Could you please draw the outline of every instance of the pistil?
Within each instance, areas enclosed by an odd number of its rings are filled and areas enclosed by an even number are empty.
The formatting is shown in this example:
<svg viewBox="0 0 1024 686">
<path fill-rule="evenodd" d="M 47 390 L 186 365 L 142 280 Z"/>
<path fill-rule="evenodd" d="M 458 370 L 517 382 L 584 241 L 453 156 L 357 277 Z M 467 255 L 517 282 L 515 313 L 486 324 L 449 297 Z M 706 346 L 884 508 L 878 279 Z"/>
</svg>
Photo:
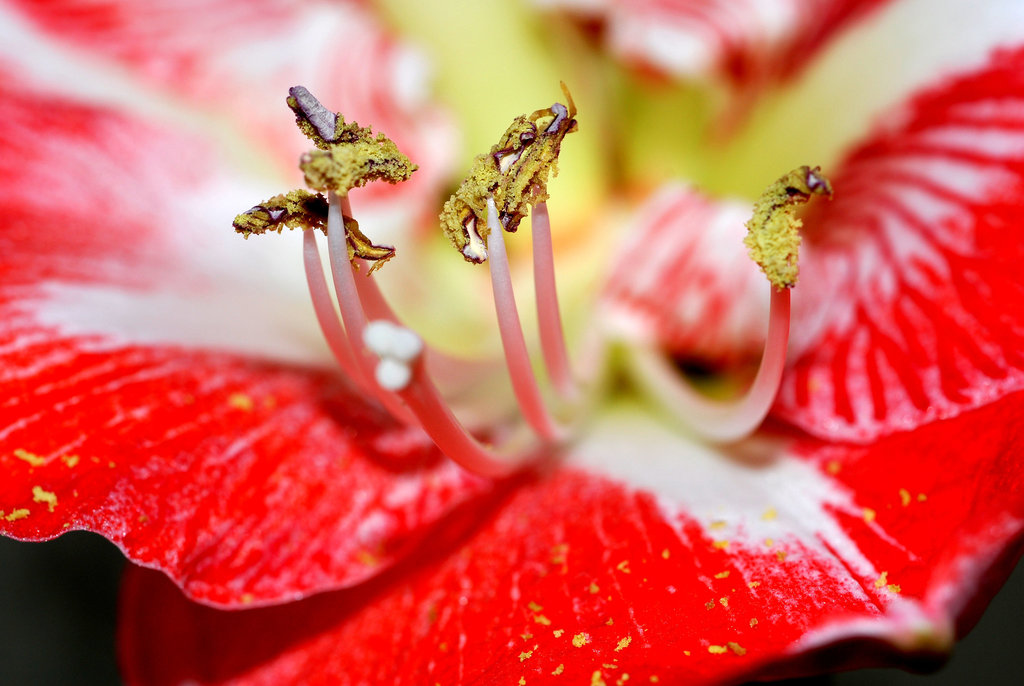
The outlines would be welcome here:
<svg viewBox="0 0 1024 686">
<path fill-rule="evenodd" d="M 770 410 L 780 385 L 785 366 L 790 324 L 790 290 L 795 286 L 798 273 L 798 252 L 802 222 L 796 215 L 796 209 L 815 195 L 832 196 L 831 184 L 818 168 L 802 166 L 781 177 L 766 190 L 755 204 L 753 216 L 747 223 L 748 235 L 745 241 L 751 256 L 769 279 L 771 292 L 769 325 L 760 366 L 752 384 L 744 394 L 731 401 L 715 401 L 699 393 L 686 382 L 663 353 L 649 346 L 634 348 L 628 357 L 638 381 L 681 422 L 706 440 L 716 442 L 733 442 L 746 437 L 761 425 Z"/>
</svg>

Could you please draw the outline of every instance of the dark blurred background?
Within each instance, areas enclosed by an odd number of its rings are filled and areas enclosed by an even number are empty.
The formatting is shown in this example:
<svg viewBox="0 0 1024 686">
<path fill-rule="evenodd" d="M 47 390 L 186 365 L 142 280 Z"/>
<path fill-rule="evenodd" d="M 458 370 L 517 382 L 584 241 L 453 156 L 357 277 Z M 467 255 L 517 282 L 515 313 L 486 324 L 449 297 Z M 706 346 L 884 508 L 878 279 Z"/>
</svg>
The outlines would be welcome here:
<svg viewBox="0 0 1024 686">
<path fill-rule="evenodd" d="M 46 544 L 23 544 L 0 537 L 0 686 L 39 686 L 67 684 L 77 686 L 110 685 L 119 684 L 114 648 L 115 612 L 118 580 L 124 561 L 118 549 L 97 535 L 74 532 Z M 1024 633 L 1020 629 L 1024 613 L 1024 563 L 1018 567 L 972 633 L 958 645 L 950 662 L 942 670 L 927 676 L 912 675 L 896 670 L 866 670 L 788 683 L 801 686 L 937 686 L 975 684 L 998 686 L 1019 686 L 1024 683 Z"/>
</svg>

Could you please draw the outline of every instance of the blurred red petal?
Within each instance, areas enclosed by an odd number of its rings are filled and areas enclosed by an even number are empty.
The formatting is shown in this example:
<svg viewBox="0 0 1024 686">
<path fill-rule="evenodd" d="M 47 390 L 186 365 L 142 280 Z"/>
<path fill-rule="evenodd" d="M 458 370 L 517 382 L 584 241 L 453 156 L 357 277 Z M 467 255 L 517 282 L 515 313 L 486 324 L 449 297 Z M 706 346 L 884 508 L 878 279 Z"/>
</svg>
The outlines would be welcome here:
<svg viewBox="0 0 1024 686">
<path fill-rule="evenodd" d="M 1022 434 L 1005 430 L 1024 412 L 1024 396 L 1017 394 L 996 404 L 864 447 L 802 444 L 757 466 L 704 454 L 644 420 L 631 425 L 610 419 L 605 434 L 586 442 L 572 459 L 578 465 L 525 484 L 470 530 L 439 530 L 419 554 L 365 585 L 268 610 L 221 612 L 191 604 L 158 575 L 130 569 L 123 594 L 122 661 L 128 683 L 268 684 L 273 683 L 559 683 L 552 675 L 586 684 L 589 680 L 706 684 L 821 669 L 821 650 L 832 668 L 941 656 L 958 633 L 957 620 L 969 617 L 996 590 L 988 584 L 1017 559 L 1024 520 L 1024 485 L 1019 474 Z M 602 465 L 621 475 L 632 472 L 656 486 L 638 490 L 589 471 Z M 959 439 L 968 431 L 975 440 L 966 454 Z M 656 471 L 675 462 L 675 472 Z"/>
<path fill-rule="evenodd" d="M 835 201 L 812 207 L 807 218 L 801 282 L 794 294 L 795 322 L 792 339 L 797 361 L 783 383 L 777 414 L 815 434 L 859 441 L 957 414 L 1024 387 L 1024 291 L 1019 274 L 1024 255 L 1019 227 L 1024 220 L 1024 49 L 996 52 L 986 66 L 926 91 L 886 117 L 872 137 L 851 153 L 834 176 Z"/>
<path fill-rule="evenodd" d="M 24 540 L 41 540 L 75 528 L 99 532 L 120 546 L 133 561 L 164 570 L 194 598 L 215 604 L 269 603 L 350 584 L 376 574 L 408 551 L 430 526 L 489 489 L 443 459 L 423 435 L 397 426 L 332 372 L 192 347 L 197 345 L 316 360 L 319 348 L 289 334 L 296 317 L 275 323 L 276 311 L 297 311 L 316 340 L 309 306 L 289 300 L 282 283 L 255 283 L 239 265 L 277 248 L 231 236 L 230 215 L 217 215 L 222 202 L 234 198 L 205 143 L 119 114 L 7 87 L 0 98 L 0 217 L 0 392 L 0 511 L 0 533 Z"/>
<path fill-rule="evenodd" d="M 1024 80 L 1024 50 L 998 51 L 979 70 L 945 80 L 885 116 L 877 130 L 832 173 L 835 200 L 811 204 L 806 215 L 800 281 L 795 290 L 791 348 L 794 360 L 780 391 L 774 414 L 818 436 L 861 442 L 978 407 L 1024 387 L 1024 292 L 1017 272 L 1024 255 L 1018 229 L 1024 219 Z M 607 288 L 606 298 L 611 316 L 626 324 L 619 328 L 653 340 L 678 358 L 727 365 L 754 355 L 763 336 L 767 287 L 741 247 L 745 214 L 740 203 L 708 200 L 694 191 L 676 186 L 664 189 L 643 208 Z"/>
<path fill-rule="evenodd" d="M 175 99 L 184 99 L 192 110 L 215 116 L 220 127 L 227 120 L 233 128 L 222 133 L 238 135 L 256 151 L 274 150 L 282 170 L 293 173 L 296 157 L 310 145 L 287 125 L 291 118 L 283 102 L 290 86 L 303 85 L 347 118 L 387 134 L 421 168 L 409 182 L 396 186 L 377 184 L 366 189 L 361 211 L 379 212 L 393 222 L 399 214 L 405 222 L 434 214 L 437 192 L 447 179 L 457 142 L 449 117 L 428 99 L 430 68 L 424 56 L 394 38 L 367 10 L 363 2 L 299 3 L 282 0 L 218 0 L 197 6 L 172 0 L 140 3 L 127 0 L 60 0 L 46 3 L 18 0 L 14 3 L 29 22 L 29 27 L 96 57 L 112 61 L 140 81 L 140 92 L 154 87 Z"/>
<path fill-rule="evenodd" d="M 748 257 L 742 244 L 751 210 L 749 202 L 713 200 L 691 188 L 677 184 L 666 185 L 641 207 L 628 235 L 627 247 L 617 259 L 604 293 L 605 315 L 613 321 L 617 332 L 631 340 L 654 342 L 671 354 L 704 364 L 727 365 L 747 360 L 762 349 L 768 318 L 768 288 L 763 274 Z"/>
<path fill-rule="evenodd" d="M 666 0 L 598 0 L 591 2 L 576 0 L 538 0 L 538 4 L 565 8 L 591 20 L 598 19 L 604 24 L 605 41 L 613 52 L 627 60 L 661 73 L 677 77 L 721 77 L 742 85 L 756 85 L 788 77 L 801 71 L 819 49 L 842 30 L 890 0 Z"/>
</svg>

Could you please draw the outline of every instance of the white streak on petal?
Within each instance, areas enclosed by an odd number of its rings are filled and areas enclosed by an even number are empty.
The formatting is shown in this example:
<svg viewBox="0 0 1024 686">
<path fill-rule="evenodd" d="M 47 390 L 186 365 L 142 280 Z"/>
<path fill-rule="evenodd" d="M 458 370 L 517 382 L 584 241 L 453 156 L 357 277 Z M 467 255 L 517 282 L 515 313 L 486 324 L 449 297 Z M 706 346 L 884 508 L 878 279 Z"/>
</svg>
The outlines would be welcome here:
<svg viewBox="0 0 1024 686">
<path fill-rule="evenodd" d="M 862 579 L 876 579 L 880 573 L 837 522 L 834 512 L 843 512 L 859 518 L 863 508 L 854 501 L 854 494 L 806 462 L 787 456 L 774 445 L 749 441 L 737 448 L 735 454 L 727 455 L 672 431 L 636 410 L 614 412 L 594 422 L 595 430 L 569 454 L 569 465 L 613 479 L 657 497 L 667 522 L 675 522 L 684 514 L 706 524 L 717 519 L 729 525 L 722 536 L 743 545 L 759 546 L 766 537 L 782 542 L 794 539 L 806 548 L 820 553 L 823 559 L 832 559 Z M 864 598 L 864 588 L 846 571 L 836 577 L 848 579 L 848 592 Z M 771 507 L 777 515 L 766 521 L 762 516 Z M 732 559 L 744 572 L 742 555 Z M 888 536 L 876 526 L 876 533 L 884 539 Z"/>
</svg>

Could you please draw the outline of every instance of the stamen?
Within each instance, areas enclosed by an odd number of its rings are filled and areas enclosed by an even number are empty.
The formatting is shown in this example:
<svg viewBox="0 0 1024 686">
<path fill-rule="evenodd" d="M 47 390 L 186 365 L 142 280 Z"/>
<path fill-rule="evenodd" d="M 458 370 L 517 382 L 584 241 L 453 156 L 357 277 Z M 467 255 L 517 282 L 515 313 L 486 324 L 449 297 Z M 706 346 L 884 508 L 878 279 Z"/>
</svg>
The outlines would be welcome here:
<svg viewBox="0 0 1024 686">
<path fill-rule="evenodd" d="M 463 189 L 446 204 L 442 219 L 454 243 L 471 262 L 490 261 L 498 321 L 514 391 L 527 423 L 542 440 L 531 438 L 525 448 L 520 439 L 505 443 L 501 452 L 484 446 L 457 420 L 428 372 L 423 340 L 401 323 L 369 275 L 396 253 L 392 247 L 372 244 L 353 219 L 347 192 L 370 181 L 402 182 L 417 169 L 393 142 L 326 109 L 306 88 L 294 87 L 287 98 L 300 129 L 318 148 L 299 158 L 307 186 L 328 196 L 300 190 L 272 198 L 236 217 L 234 227 L 245 236 L 289 228 L 304 228 L 303 262 L 317 320 L 338 363 L 360 391 L 377 399 L 398 420 L 423 429 L 447 456 L 471 471 L 488 476 L 502 476 L 546 455 L 565 434 L 545 409 L 527 352 L 514 297 L 502 230 L 514 231 L 530 207 L 541 203 L 536 226 L 538 309 L 545 362 L 559 392 L 567 396 L 572 389 L 555 289 L 550 233 L 545 206 L 547 180 L 555 168 L 562 138 L 576 129 L 575 104 L 559 105 L 517 118 L 490 155 L 479 156 Z M 327 233 L 329 260 L 340 316 L 331 299 L 313 228 Z M 357 258 L 364 260 L 366 276 L 356 280 Z M 441 360 L 476 368 L 479 363 Z"/>
<path fill-rule="evenodd" d="M 362 343 L 378 356 L 376 363 L 363 353 L 355 355 L 364 364 L 364 372 L 373 364 L 373 371 L 375 395 L 396 418 L 421 427 L 445 455 L 465 468 L 483 476 L 498 477 L 512 473 L 549 454 L 552 448 L 549 443 L 513 451 L 507 458 L 497 451 L 483 447 L 459 422 L 441 395 L 423 363 L 422 344 L 411 331 L 387 321 L 367 322 L 364 306 L 357 289 L 353 263 L 347 257 L 341 219 L 343 208 L 349 205 L 332 192 L 329 196 L 328 237 L 333 277 L 346 332 L 353 348 L 359 350 Z M 376 305 L 394 316 L 382 298 Z M 386 326 L 384 337 L 379 332 L 382 323 Z M 395 337 L 395 330 L 408 332 L 399 334 Z"/>
<path fill-rule="evenodd" d="M 753 218 L 746 224 L 749 232 L 745 242 L 752 256 L 771 281 L 771 300 L 768 332 L 760 366 L 752 385 L 742 397 L 730 402 L 717 402 L 703 396 L 679 379 L 679 374 L 663 353 L 650 347 L 632 350 L 629 360 L 640 382 L 681 421 L 706 439 L 721 442 L 736 441 L 752 433 L 765 419 L 774 401 L 784 372 L 790 325 L 790 291 L 797 279 L 800 219 L 795 216 L 796 207 L 808 201 L 812 195 L 832 195 L 831 183 L 818 169 L 804 166 L 786 174 L 769 187 L 756 202 Z"/>
<path fill-rule="evenodd" d="M 353 271 L 353 265 L 348 253 L 348 243 L 343 223 L 342 202 L 337 193 L 330 191 L 329 195 L 328 232 L 328 252 L 335 289 L 346 333 L 352 346 L 357 361 L 366 377 L 374 377 L 376 364 L 360 348 L 367 322 L 366 317 L 357 293 Z M 417 423 L 409 410 L 398 401 L 395 396 L 372 383 L 376 397 L 394 417 L 411 424 Z"/>
<path fill-rule="evenodd" d="M 371 387 L 356 357 L 345 331 L 341 325 L 330 297 L 314 233 L 310 230 L 305 230 L 303 240 L 303 258 L 307 282 L 318 323 L 325 338 L 336 360 L 344 372 L 364 393 L 373 394 Z"/>
<path fill-rule="evenodd" d="M 563 431 L 549 415 L 543 402 L 528 354 L 515 301 L 502 231 L 498 223 L 498 212 L 493 200 L 487 201 L 489 234 L 487 247 L 490 257 L 489 261 L 494 299 L 500 333 L 514 392 L 526 420 L 543 439 L 558 440 Z"/>
<path fill-rule="evenodd" d="M 532 218 L 533 259 L 536 303 L 542 351 L 548 375 L 555 388 L 563 398 L 572 399 L 578 394 L 571 373 L 558 302 L 549 215 L 545 201 L 534 207 Z"/>
</svg>

